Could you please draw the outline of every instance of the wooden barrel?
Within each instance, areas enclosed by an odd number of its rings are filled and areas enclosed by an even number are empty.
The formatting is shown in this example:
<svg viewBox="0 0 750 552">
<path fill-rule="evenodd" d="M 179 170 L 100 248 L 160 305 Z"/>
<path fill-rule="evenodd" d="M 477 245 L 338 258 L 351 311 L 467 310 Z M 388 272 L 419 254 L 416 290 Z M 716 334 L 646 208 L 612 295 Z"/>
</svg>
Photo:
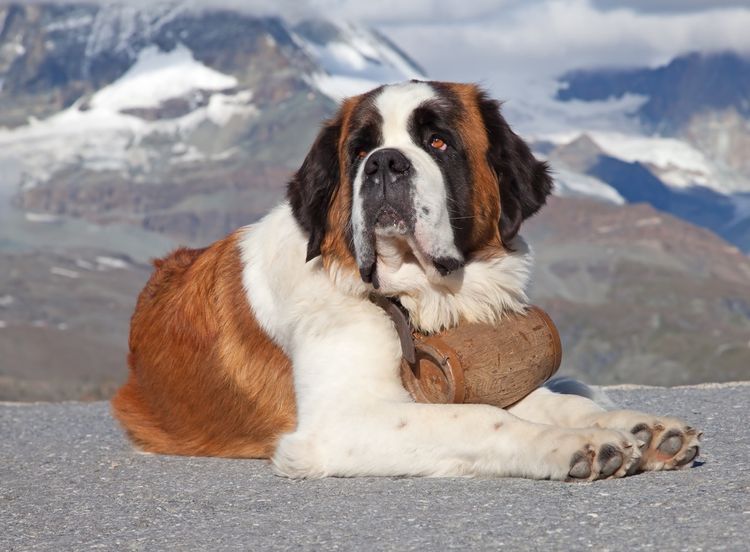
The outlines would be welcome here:
<svg viewBox="0 0 750 552">
<path fill-rule="evenodd" d="M 504 407 L 510 406 L 540 386 L 557 371 L 561 363 L 562 349 L 559 335 L 553 322 L 545 312 L 536 307 L 530 307 L 524 315 L 508 315 L 497 324 L 465 323 L 435 335 L 414 334 L 415 361 L 402 360 L 402 378 L 404 385 L 417 402 L 432 403 L 481 403 Z"/>
</svg>

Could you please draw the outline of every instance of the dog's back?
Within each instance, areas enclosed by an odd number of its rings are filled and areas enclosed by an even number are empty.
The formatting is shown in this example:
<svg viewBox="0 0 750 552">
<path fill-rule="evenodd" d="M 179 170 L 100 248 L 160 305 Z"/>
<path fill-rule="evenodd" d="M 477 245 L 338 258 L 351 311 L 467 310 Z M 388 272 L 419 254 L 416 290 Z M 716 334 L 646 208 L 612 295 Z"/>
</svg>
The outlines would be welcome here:
<svg viewBox="0 0 750 552">
<path fill-rule="evenodd" d="M 235 234 L 205 249 L 197 250 L 182 248 L 155 263 L 155 270 L 140 296 L 131 323 L 129 365 L 129 379 L 112 401 L 114 413 L 137 445 L 145 451 L 173 454 L 243 457 L 267 457 L 272 454 L 279 434 L 292 429 L 295 421 L 290 362 L 282 351 L 267 338 L 257 325 L 242 288 L 242 267 Z"/>
</svg>

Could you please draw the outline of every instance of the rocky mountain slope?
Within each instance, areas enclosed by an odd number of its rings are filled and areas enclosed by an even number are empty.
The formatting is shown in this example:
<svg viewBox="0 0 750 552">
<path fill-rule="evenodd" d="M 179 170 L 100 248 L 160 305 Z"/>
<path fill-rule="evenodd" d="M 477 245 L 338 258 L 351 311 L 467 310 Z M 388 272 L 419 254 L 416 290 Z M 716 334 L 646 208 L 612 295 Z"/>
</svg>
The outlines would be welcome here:
<svg viewBox="0 0 750 552">
<path fill-rule="evenodd" d="M 562 372 L 590 382 L 611 384 L 628 383 L 647 383 L 651 385 L 690 384 L 707 381 L 747 380 L 750 375 L 750 258 L 714 234 L 643 204 L 618 206 L 588 199 L 555 198 L 525 227 L 524 234 L 537 252 L 531 299 L 548 311 L 561 332 L 564 354 Z"/>
</svg>

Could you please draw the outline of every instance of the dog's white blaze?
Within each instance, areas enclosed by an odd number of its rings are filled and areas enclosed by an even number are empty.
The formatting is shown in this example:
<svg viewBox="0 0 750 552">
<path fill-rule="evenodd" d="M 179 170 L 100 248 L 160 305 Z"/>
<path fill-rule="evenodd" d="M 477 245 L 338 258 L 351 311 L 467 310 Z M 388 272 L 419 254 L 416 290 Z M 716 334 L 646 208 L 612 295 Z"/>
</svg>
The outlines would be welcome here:
<svg viewBox="0 0 750 552">
<path fill-rule="evenodd" d="M 428 100 L 436 99 L 437 95 L 433 88 L 425 83 L 405 83 L 384 88 L 375 101 L 375 105 L 382 117 L 382 133 L 385 145 L 391 147 L 413 143 L 408 130 L 408 121 L 415 109 Z"/>
<path fill-rule="evenodd" d="M 415 239 L 422 253 L 433 258 L 447 257 L 458 258 L 462 257 L 455 245 L 447 203 L 447 189 L 441 172 L 435 161 L 412 139 L 408 129 L 409 121 L 415 109 L 428 100 L 438 99 L 436 92 L 426 83 L 406 83 L 385 88 L 375 100 L 375 105 L 382 118 L 382 144 L 369 155 L 383 148 L 395 148 L 405 155 L 413 165 L 416 175 L 412 182 L 414 189 L 413 196 L 415 215 Z M 364 161 L 358 171 L 353 184 L 353 195 L 352 222 L 355 251 L 358 259 L 369 251 L 370 245 L 364 237 L 364 225 L 361 193 Z"/>
</svg>

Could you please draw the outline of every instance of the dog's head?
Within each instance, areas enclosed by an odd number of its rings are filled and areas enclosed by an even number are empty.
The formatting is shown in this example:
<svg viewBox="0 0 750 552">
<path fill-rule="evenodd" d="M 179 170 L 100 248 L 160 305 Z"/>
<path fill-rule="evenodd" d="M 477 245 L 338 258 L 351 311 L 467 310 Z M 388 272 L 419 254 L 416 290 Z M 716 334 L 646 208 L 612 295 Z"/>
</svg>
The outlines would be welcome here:
<svg viewBox="0 0 750 552">
<path fill-rule="evenodd" d="M 394 253 L 412 255 L 426 269 L 443 276 L 459 269 L 479 251 L 508 249 L 522 222 L 542 207 L 553 185 L 545 163 L 536 160 L 525 143 L 511 129 L 500 113 L 500 103 L 491 99 L 476 85 L 417 81 L 381 87 L 345 101 L 336 117 L 325 124 L 298 172 L 289 184 L 288 196 L 296 219 L 309 235 L 307 260 L 323 255 L 323 259 L 356 266 L 363 280 L 378 285 L 376 266 L 381 258 Z"/>
</svg>

